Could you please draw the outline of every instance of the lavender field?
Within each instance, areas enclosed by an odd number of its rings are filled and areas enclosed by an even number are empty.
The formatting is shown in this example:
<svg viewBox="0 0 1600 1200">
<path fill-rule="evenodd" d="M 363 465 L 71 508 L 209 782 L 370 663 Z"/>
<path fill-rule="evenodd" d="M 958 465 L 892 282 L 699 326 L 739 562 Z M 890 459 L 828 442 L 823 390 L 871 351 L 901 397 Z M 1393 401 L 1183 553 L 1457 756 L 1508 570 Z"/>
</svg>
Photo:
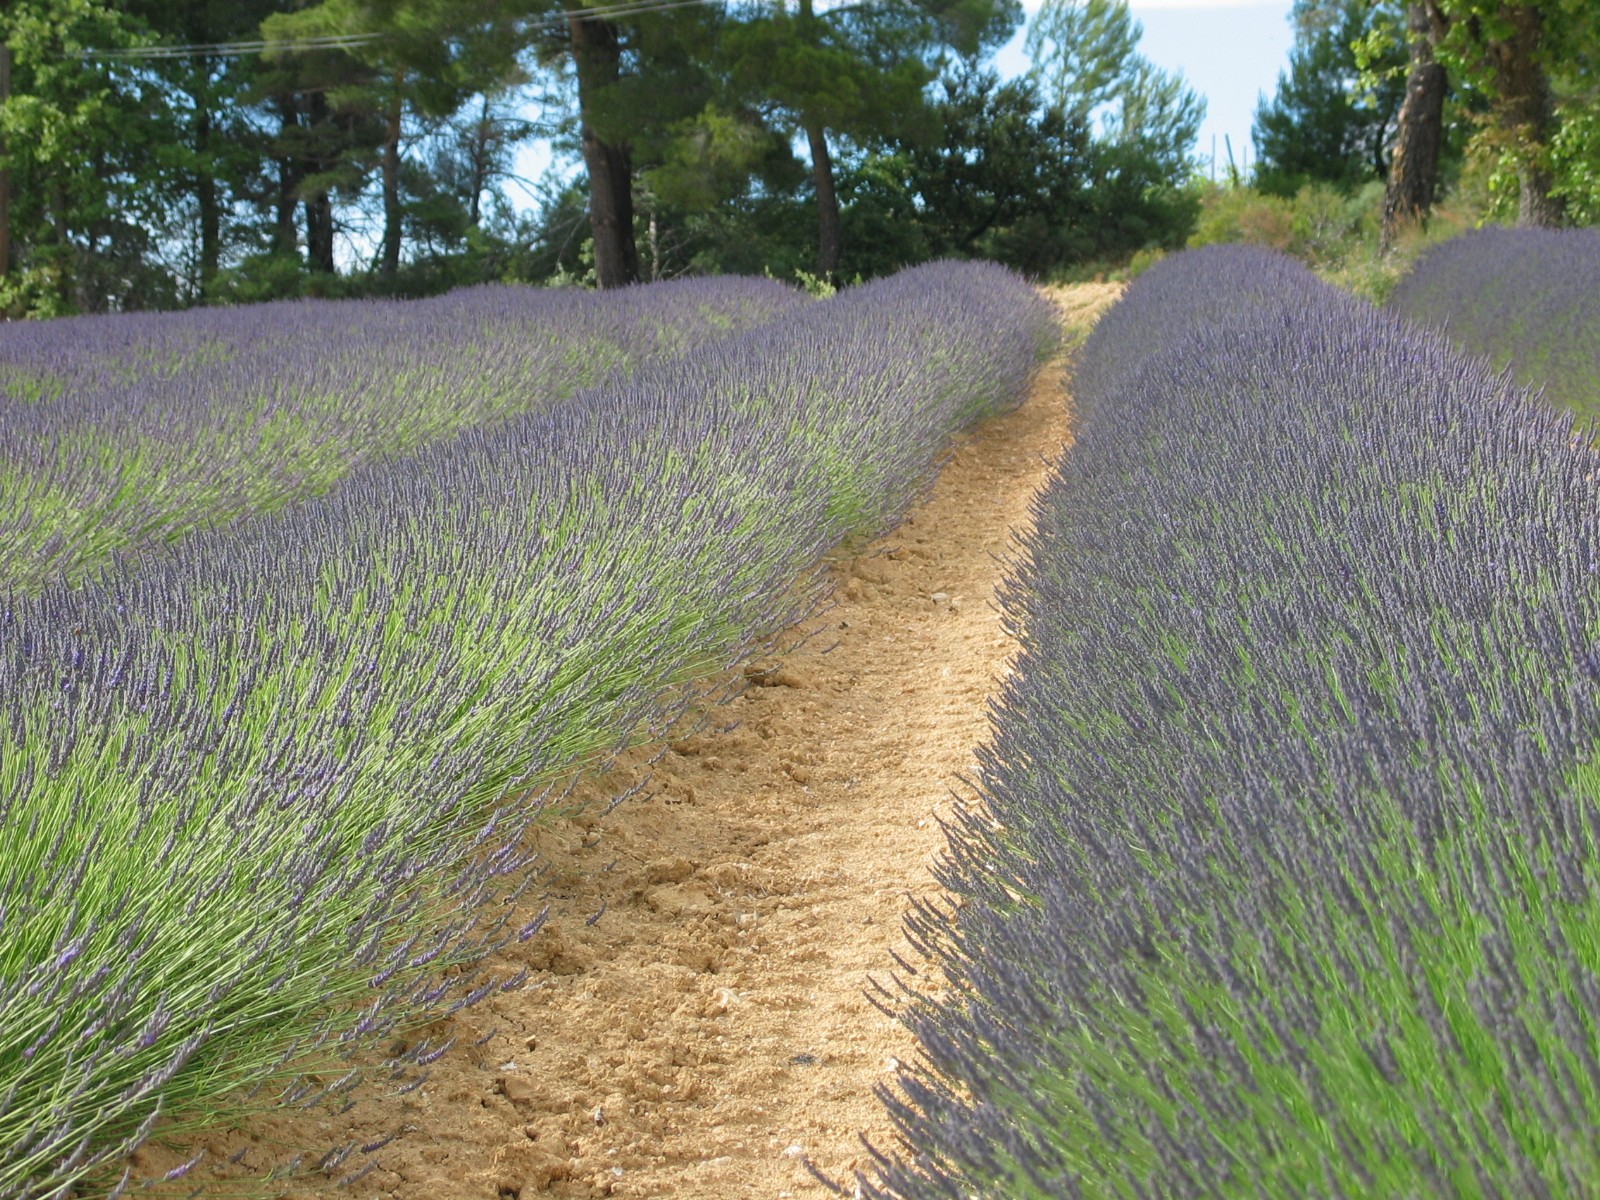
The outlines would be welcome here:
<svg viewBox="0 0 1600 1200">
<path fill-rule="evenodd" d="M 1169 258 L 1142 277 L 1088 340 L 1073 388 L 1081 416 L 1075 443 L 1043 497 L 1005 604 L 1025 647 L 998 701 L 980 780 L 983 803 L 955 828 L 942 878 L 960 912 L 923 904 L 912 927 L 954 985 L 944 1000 L 913 1002 L 912 1019 L 927 1061 L 885 1094 L 906 1143 L 866 1191 L 879 1197 L 1580 1196 L 1600 1191 L 1600 777 L 1600 497 L 1593 484 L 1600 461 L 1563 414 L 1444 339 L 1327 286 L 1287 259 L 1240 246 Z"/>
<path fill-rule="evenodd" d="M 611 314 L 544 312 L 539 353 L 517 297 L 478 292 L 453 301 L 465 325 L 448 355 L 422 346 L 437 309 L 383 316 L 399 332 L 343 385 L 280 412 L 270 402 L 285 351 L 268 325 L 232 343 L 221 315 L 154 337 L 112 333 L 95 352 L 54 353 L 44 331 L 11 362 L 9 412 L 101 445 L 110 464 L 123 444 L 211 436 L 219 473 L 246 459 L 276 482 L 264 420 L 315 457 L 323 428 L 336 447 L 266 500 L 230 480 L 208 490 L 201 459 L 152 457 L 153 490 L 181 497 L 162 532 L 128 525 L 134 556 L 62 549 L 103 518 L 55 528 L 0 609 L 0 1197 L 32 1198 L 115 1184 L 126 1156 L 158 1127 L 176 1132 L 249 1104 L 335 1101 L 361 1083 L 350 1056 L 382 1038 L 521 983 L 477 966 L 495 946 L 536 935 L 539 922 L 507 929 L 499 901 L 530 883 L 524 834 L 574 773 L 669 723 L 707 675 L 732 665 L 818 603 L 824 554 L 889 526 L 925 484 L 956 429 L 1015 402 L 1057 330 L 1051 308 L 1019 278 L 995 266 L 937 263 L 809 305 L 763 285 L 706 284 L 637 298 Z M 106 480 L 50 457 L 5 461 L 22 494 L 106 498 Z M 387 1064 L 382 1087 L 413 1088 L 447 1047 L 424 1041 Z M 349 315 L 305 307 L 272 318 L 325 325 L 326 356 L 378 306 Z M 307 1147 L 335 1181 L 359 1173 L 372 1146 Z M 80 407 L 75 379 L 105 386 Z M 307 364 L 290 379 L 334 381 Z M 22 525 L 9 492 L 0 520 Z M 205 399 L 213 372 L 223 403 Z"/>
<path fill-rule="evenodd" d="M 324 493 L 361 466 L 411 452 L 466 429 L 545 408 L 659 358 L 679 355 L 712 339 L 779 318 L 809 303 L 803 293 L 770 280 L 725 278 L 667 283 L 609 294 L 484 286 L 425 301 L 287 302 L 250 307 L 0 325 L 0 589 L 35 590 L 54 579 L 83 580 L 120 554 L 147 553 L 184 534 Z"/>
<path fill-rule="evenodd" d="M 1388 305 L 1412 320 L 1438 328 L 1465 349 L 1486 357 L 1497 370 L 1509 368 L 1516 380 L 1589 421 L 1600 416 L 1600 231 L 1587 228 L 1544 230 L 1489 227 L 1444 242 L 1428 251 L 1396 289 Z"/>
</svg>

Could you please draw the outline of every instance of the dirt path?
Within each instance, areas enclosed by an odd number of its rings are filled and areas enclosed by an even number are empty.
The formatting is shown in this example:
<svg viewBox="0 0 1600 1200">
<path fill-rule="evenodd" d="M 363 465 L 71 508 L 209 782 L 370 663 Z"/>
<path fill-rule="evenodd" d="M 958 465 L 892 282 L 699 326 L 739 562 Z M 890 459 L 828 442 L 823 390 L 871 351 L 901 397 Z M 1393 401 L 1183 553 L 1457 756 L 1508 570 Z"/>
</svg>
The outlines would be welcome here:
<svg viewBox="0 0 1600 1200">
<path fill-rule="evenodd" d="M 1013 651 L 992 601 L 1013 532 L 1028 520 L 1028 503 L 1069 436 L 1059 363 L 1043 371 L 1025 406 L 966 435 L 931 492 L 898 531 L 837 568 L 839 604 L 817 621 L 821 633 L 777 660 L 726 712 L 737 727 L 676 742 L 653 767 L 643 794 L 602 821 L 562 821 L 543 831 L 541 849 L 556 866 L 549 884 L 568 912 L 518 952 L 535 973 L 526 989 L 483 1003 L 453 1030 L 465 1044 L 493 1028 L 503 1030 L 476 1064 L 466 1052 L 443 1059 L 426 1085 L 406 1097 L 361 1105 L 346 1118 L 308 1118 L 212 1139 L 213 1162 L 244 1148 L 246 1166 L 282 1157 L 263 1141 L 325 1146 L 405 1126 L 405 1135 L 375 1155 L 380 1165 L 343 1195 L 418 1200 L 577 1197 L 780 1198 L 825 1195 L 801 1159 L 838 1178 L 867 1163 L 859 1134 L 884 1147 L 894 1142 L 874 1090 L 915 1047 L 907 1031 L 865 999 L 869 981 L 895 972 L 893 953 L 913 958 L 901 930 L 909 898 L 934 890 L 928 865 L 943 845 L 938 823 L 987 730 L 985 701 Z M 1083 325 L 1117 294 L 1113 285 L 1058 292 L 1071 324 Z M 283 1195 L 299 1200 L 335 1192 L 299 1180 Z M 618 768 L 595 792 L 626 785 L 642 767 Z"/>
</svg>

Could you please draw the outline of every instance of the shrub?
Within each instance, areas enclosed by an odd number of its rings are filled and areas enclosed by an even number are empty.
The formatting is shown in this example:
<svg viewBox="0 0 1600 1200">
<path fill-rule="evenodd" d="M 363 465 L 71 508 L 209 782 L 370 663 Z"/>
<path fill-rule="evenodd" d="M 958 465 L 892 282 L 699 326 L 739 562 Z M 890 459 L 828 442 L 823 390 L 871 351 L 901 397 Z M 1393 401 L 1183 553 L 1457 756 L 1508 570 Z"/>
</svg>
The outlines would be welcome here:
<svg viewBox="0 0 1600 1200">
<path fill-rule="evenodd" d="M 1187 245 L 1192 248 L 1215 244 L 1239 243 L 1262 246 L 1295 256 L 1315 268 L 1337 269 L 1350 258 L 1362 256 L 1366 243 L 1375 244 L 1383 197 L 1382 183 L 1374 183 L 1351 194 L 1327 184 L 1306 184 L 1291 198 L 1267 194 L 1246 187 L 1209 187 L 1202 190 L 1202 216 Z"/>
<path fill-rule="evenodd" d="M 1258 249 L 1230 246 L 1174 257 L 1147 271 L 1090 336 L 1074 391 L 1083 416 L 1073 447 L 1046 491 L 1003 600 L 1024 646 L 996 707 L 994 740 L 980 755 L 982 801 L 954 827 L 942 878 L 957 906 L 920 905 L 910 934 L 938 959 L 950 989 L 909 1011 L 927 1066 L 905 1072 L 889 1106 L 909 1149 L 867 1191 L 897 1197 L 1592 1195 L 1600 1185 L 1600 798 L 1600 499 L 1596 452 L 1571 438 L 1571 424 L 1474 358 Z"/>
<path fill-rule="evenodd" d="M 352 474 L 330 495 L 227 529 L 201 532 L 141 565 L 122 563 L 75 590 L 58 584 L 0 606 L 0 1196 L 34 1200 L 107 1178 L 155 1123 L 214 1120 L 246 1086 L 279 1088 L 286 1103 L 341 1096 L 359 1080 L 345 1059 L 358 1046 L 519 984 L 519 975 L 466 969 L 538 928 L 507 929 L 501 897 L 528 883 L 522 836 L 540 805 L 525 795 L 640 737 L 674 714 L 697 678 L 732 664 L 818 599 L 818 560 L 831 545 L 890 524 L 922 485 L 956 427 L 1017 400 L 1055 321 L 1050 306 L 1018 278 L 994 266 L 938 264 L 851 291 L 571 399 Z M 424 1039 L 387 1064 L 397 1082 L 414 1084 L 445 1048 Z"/>
<path fill-rule="evenodd" d="M 1600 237 L 1600 230 L 1522 230 L 1487 228 L 1437 244 L 1425 252 L 1395 290 L 1389 303 L 1398 313 L 1441 329 L 1467 350 L 1485 356 L 1497 370 L 1509 368 L 1520 383 L 1543 391 L 1550 400 L 1586 418 L 1600 417 Z"/>
<path fill-rule="evenodd" d="M 285 302 L 248 308 L 71 319 L 0 327 L 0 589 L 35 590 L 54 578 L 81 581 L 120 554 L 150 551 L 197 528 L 219 525 L 324 493 L 351 472 L 478 426 L 543 408 L 636 367 L 795 310 L 807 302 L 798 291 L 767 280 L 719 279 L 679 282 L 604 294 L 484 286 L 425 301 Z"/>
</svg>

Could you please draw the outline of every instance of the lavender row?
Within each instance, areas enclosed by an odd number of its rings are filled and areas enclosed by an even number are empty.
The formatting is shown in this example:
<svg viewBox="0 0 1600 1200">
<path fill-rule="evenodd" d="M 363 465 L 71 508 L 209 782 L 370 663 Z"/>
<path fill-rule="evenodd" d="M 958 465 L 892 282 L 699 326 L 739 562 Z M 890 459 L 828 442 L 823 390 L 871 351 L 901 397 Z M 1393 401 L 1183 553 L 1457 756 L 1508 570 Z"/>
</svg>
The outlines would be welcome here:
<svg viewBox="0 0 1600 1200">
<path fill-rule="evenodd" d="M 1562 416 L 1445 341 L 1328 287 L 1265 251 L 1230 246 L 1178 256 L 1145 274 L 1091 335 L 1074 389 L 1087 415 L 1044 496 L 1004 600 L 1024 647 L 998 702 L 979 777 L 984 801 L 954 828 L 943 878 L 959 908 L 920 907 L 910 930 L 952 981 L 948 999 L 911 1008 L 927 1064 L 885 1097 L 909 1148 L 867 1190 L 880 1197 L 1589 1195 L 1600 1188 L 1600 767 L 1600 460 Z"/>
<path fill-rule="evenodd" d="M 1509 367 L 1515 379 L 1586 419 L 1600 418 L 1600 248 L 1600 229 L 1526 230 L 1490 227 L 1448 240 L 1429 250 L 1399 285 L 1388 303 L 1400 314 L 1443 330 L 1464 348 L 1488 358 L 1497 370 Z"/>
<path fill-rule="evenodd" d="M 305 301 L 180 313 L 87 317 L 0 326 L 0 589 L 36 590 L 53 579 L 81 580 L 117 555 L 323 493 L 354 469 L 410 452 L 467 428 L 541 408 L 633 370 L 640 364 L 791 313 L 808 302 L 801 292 L 770 280 L 724 278 L 667 283 L 607 294 L 484 286 L 425 301 Z"/>
<path fill-rule="evenodd" d="M 111 1171 L 152 1128 L 209 1113 L 245 1084 L 321 1102 L 350 1048 L 518 981 L 485 971 L 440 973 L 536 929 L 505 929 L 501 897 L 530 878 L 521 835 L 540 807 L 524 796 L 658 727 L 700 677 L 735 663 L 765 635 L 809 611 L 819 596 L 819 560 L 832 545 L 891 523 L 924 483 L 956 427 L 1016 400 L 1054 326 L 1051 310 L 1020 278 L 988 266 L 939 264 L 848 292 L 775 323 L 642 368 L 629 380 L 352 476 L 334 493 L 267 518 L 204 533 L 73 589 L 59 584 L 0 609 L 0 1142 L 0 1197 L 47 1197 Z M 439 1049 L 425 1043 L 391 1068 L 411 1083 Z M 306 1062 L 324 1072 L 320 1089 L 292 1082 Z"/>
</svg>

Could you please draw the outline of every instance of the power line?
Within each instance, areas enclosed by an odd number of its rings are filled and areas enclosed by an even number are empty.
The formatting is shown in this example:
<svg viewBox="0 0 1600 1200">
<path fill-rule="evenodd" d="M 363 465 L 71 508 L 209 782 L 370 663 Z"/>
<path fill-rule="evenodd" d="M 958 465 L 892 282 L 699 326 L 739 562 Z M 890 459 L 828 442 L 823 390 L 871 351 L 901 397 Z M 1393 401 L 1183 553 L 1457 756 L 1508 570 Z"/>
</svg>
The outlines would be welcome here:
<svg viewBox="0 0 1600 1200">
<path fill-rule="evenodd" d="M 226 56 L 262 53 L 268 49 L 290 51 L 351 48 L 380 40 L 384 35 L 376 33 L 332 35 L 285 42 L 269 42 L 263 39 L 231 42 L 169 46 L 150 46 L 113 49 L 85 49 L 80 52 L 80 57 L 95 58 L 159 59 L 164 58 Z"/>
<path fill-rule="evenodd" d="M 83 57 L 106 58 L 154 59 L 188 57 L 239 56 L 269 52 L 289 52 L 353 48 L 383 40 L 386 35 L 379 33 L 358 33 L 310 38 L 279 42 L 262 39 L 219 43 L 137 47 L 122 49 L 81 51 Z M 529 22 L 535 26 L 556 26 L 570 17 L 612 18 L 693 6 L 720 3 L 724 0 L 642 0 L 637 3 L 625 3 L 549 14 Z"/>
<path fill-rule="evenodd" d="M 260 54 L 268 51 L 281 52 L 350 49 L 384 40 L 387 35 L 375 32 L 313 37 L 280 42 L 263 39 L 169 46 L 150 46 L 113 49 L 85 49 L 79 52 L 79 57 L 104 59 L 169 59 L 187 57 L 216 57 Z M 628 2 L 555 12 L 534 19 L 529 24 L 535 27 L 555 27 L 572 18 L 609 19 L 649 14 L 691 7 L 723 4 L 727 0 L 637 0 Z M 824 17 L 831 12 L 867 7 L 871 0 L 841 5 L 817 14 Z"/>
</svg>

